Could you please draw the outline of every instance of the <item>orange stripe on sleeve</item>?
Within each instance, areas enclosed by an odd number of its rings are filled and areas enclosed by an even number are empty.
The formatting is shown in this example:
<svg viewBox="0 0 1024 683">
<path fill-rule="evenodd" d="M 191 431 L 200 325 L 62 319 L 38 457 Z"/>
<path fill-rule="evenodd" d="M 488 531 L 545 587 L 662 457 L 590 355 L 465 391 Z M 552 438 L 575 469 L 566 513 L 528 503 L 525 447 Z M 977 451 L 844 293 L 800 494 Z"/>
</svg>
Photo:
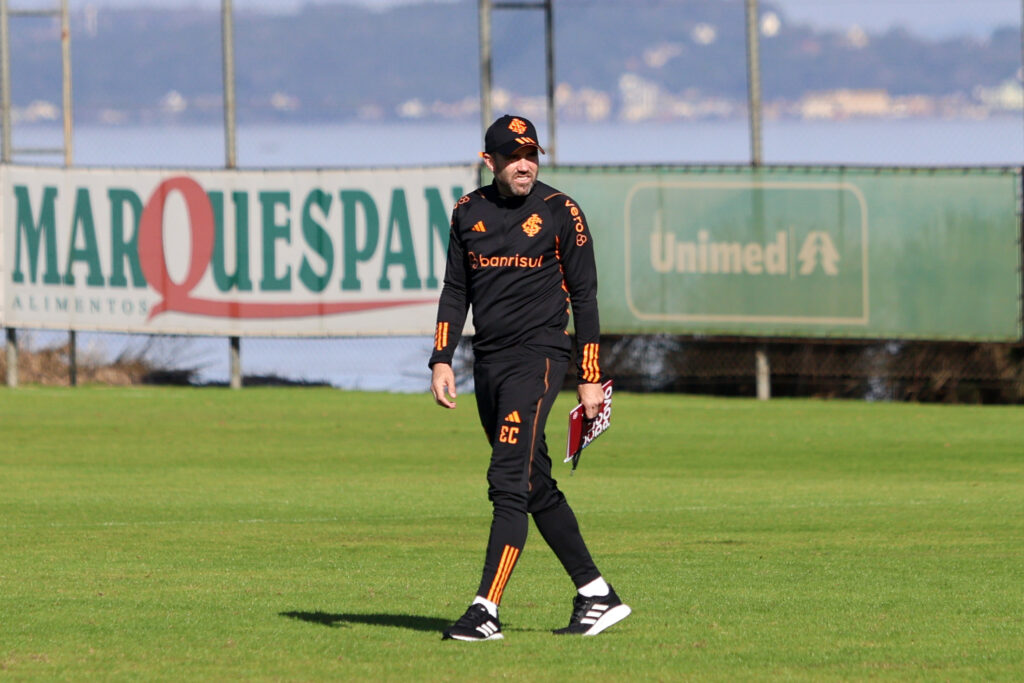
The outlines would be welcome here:
<svg viewBox="0 0 1024 683">
<path fill-rule="evenodd" d="M 442 351 L 448 346 L 448 335 L 449 323 L 445 322 L 438 322 L 435 334 L 435 350 Z"/>
<path fill-rule="evenodd" d="M 601 374 L 599 362 L 599 343 L 584 344 L 582 366 L 583 374 L 583 378 L 586 382 L 595 383 L 600 381 Z"/>
</svg>

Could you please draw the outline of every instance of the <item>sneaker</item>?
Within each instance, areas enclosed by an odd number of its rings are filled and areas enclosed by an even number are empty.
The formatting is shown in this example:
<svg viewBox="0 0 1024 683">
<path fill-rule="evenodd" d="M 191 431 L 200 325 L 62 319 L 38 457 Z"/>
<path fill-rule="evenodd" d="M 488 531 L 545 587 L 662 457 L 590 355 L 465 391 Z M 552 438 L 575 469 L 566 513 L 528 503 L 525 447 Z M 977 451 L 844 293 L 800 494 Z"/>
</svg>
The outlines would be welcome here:
<svg viewBox="0 0 1024 683">
<path fill-rule="evenodd" d="M 443 639 L 453 639 L 463 641 L 482 641 L 503 639 L 499 619 L 491 615 L 487 608 L 480 604 L 473 604 L 467 610 L 464 615 L 443 633 Z"/>
<path fill-rule="evenodd" d="M 629 616 L 632 610 L 628 605 L 623 604 L 613 589 L 609 586 L 609 592 L 606 596 L 586 597 L 577 593 L 574 599 L 572 616 L 567 627 L 554 630 L 554 634 L 573 634 L 585 636 L 594 636 Z"/>
</svg>

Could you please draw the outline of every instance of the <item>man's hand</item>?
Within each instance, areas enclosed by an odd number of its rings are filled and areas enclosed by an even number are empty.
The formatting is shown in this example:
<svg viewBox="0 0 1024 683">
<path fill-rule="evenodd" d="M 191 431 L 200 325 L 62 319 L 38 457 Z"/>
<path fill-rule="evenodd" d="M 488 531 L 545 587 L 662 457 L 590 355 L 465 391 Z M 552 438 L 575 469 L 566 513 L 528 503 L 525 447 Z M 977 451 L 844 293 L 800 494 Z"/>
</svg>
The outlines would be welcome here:
<svg viewBox="0 0 1024 683">
<path fill-rule="evenodd" d="M 593 419 L 598 415 L 605 397 L 601 383 L 585 383 L 578 385 L 578 396 L 580 404 L 583 406 L 586 419 Z"/>
<path fill-rule="evenodd" d="M 445 363 L 435 363 L 432 369 L 432 376 L 431 391 L 435 400 L 438 405 L 451 409 L 455 408 L 456 387 L 454 373 L 450 365 Z"/>
</svg>

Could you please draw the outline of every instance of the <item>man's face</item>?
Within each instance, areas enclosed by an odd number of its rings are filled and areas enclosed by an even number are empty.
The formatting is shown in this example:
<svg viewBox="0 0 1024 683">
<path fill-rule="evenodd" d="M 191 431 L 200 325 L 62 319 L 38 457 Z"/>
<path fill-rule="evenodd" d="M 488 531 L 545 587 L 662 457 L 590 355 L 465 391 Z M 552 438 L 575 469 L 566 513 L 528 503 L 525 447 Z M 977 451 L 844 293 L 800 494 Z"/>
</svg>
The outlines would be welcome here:
<svg viewBox="0 0 1024 683">
<path fill-rule="evenodd" d="M 484 153 L 483 157 L 488 167 L 494 174 L 497 187 L 501 194 L 507 196 L 525 196 L 529 194 L 536 182 L 539 168 L 537 147 L 526 146 L 507 156 L 499 153 L 489 154 Z"/>
</svg>

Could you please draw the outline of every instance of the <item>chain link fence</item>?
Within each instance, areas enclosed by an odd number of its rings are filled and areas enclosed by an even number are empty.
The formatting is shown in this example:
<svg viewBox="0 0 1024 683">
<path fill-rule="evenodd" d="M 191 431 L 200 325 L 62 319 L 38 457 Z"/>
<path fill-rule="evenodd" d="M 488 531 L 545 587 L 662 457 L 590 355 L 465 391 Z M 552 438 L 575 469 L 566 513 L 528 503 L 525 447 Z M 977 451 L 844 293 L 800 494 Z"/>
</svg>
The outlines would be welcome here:
<svg viewBox="0 0 1024 683">
<path fill-rule="evenodd" d="M 66 386 L 73 383 L 134 384 L 163 384 L 205 386 L 228 386 L 230 379 L 229 340 L 223 337 L 154 335 L 78 332 L 74 364 L 70 350 L 70 334 L 62 331 L 19 329 L 17 337 L 18 357 L 18 383 Z M 351 390 L 407 392 L 428 391 L 430 378 L 427 365 L 432 339 L 416 337 L 293 338 L 243 337 L 241 343 L 243 386 L 330 386 Z M 0 373 L 7 374 L 6 340 L 0 355 Z"/>
<path fill-rule="evenodd" d="M 771 396 L 989 404 L 1024 404 L 1024 344 L 915 341 L 899 340 L 866 341 L 700 338 L 671 335 L 606 335 L 602 341 L 602 364 L 620 391 L 681 393 L 745 397 L 756 397 L 755 354 L 763 350 L 770 364 Z M 425 392 L 429 389 L 429 338 L 243 338 L 243 386 L 330 386 L 353 390 Z M 75 378 L 81 384 L 166 384 L 225 387 L 228 383 L 228 342 L 222 338 L 99 334 L 78 333 Z M 19 331 L 19 383 L 68 386 L 73 375 L 67 332 Z M 472 391 L 472 349 L 465 339 L 454 360 L 460 392 Z M 6 353 L 0 353 L 0 372 L 6 373 Z M 571 370 L 564 387 L 571 389 L 575 381 Z"/>
<path fill-rule="evenodd" d="M 772 396 L 967 403 L 1024 403 L 1024 345 L 1014 344 L 913 341 L 898 340 L 878 341 L 790 340 L 768 339 L 703 339 L 664 335 L 660 336 L 620 336 L 603 339 L 605 370 L 616 379 L 619 389 L 738 396 L 756 396 L 755 353 L 760 350 L 766 354 L 770 368 Z"/>
</svg>

